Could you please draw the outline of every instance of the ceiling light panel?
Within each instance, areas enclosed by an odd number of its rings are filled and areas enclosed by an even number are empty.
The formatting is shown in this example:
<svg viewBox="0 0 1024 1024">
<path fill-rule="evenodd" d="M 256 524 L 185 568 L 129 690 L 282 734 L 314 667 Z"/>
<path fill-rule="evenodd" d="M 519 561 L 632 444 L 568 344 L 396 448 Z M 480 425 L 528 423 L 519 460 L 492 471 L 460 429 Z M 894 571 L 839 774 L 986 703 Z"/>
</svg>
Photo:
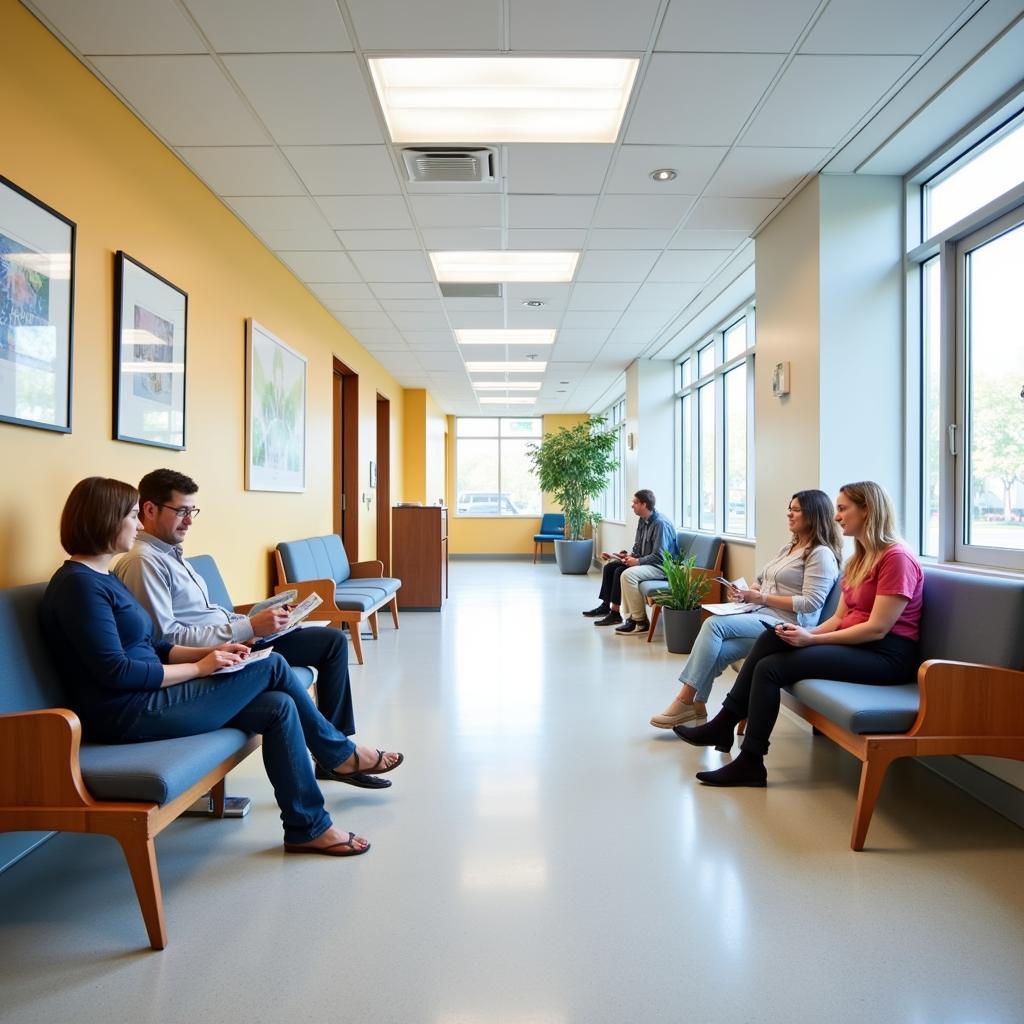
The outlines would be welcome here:
<svg viewBox="0 0 1024 1024">
<path fill-rule="evenodd" d="M 518 372 L 529 373 L 543 373 L 546 369 L 548 363 L 539 361 L 468 361 L 465 363 L 466 369 L 469 373 Z"/>
<path fill-rule="evenodd" d="M 454 332 L 460 344 L 506 344 L 547 345 L 553 343 L 557 332 L 553 329 L 459 329 Z"/>
<path fill-rule="evenodd" d="M 472 384 L 475 391 L 539 391 L 542 385 L 540 381 L 530 382 L 479 381 Z"/>
<path fill-rule="evenodd" d="M 480 404 L 504 405 L 530 405 L 535 404 L 537 398 L 533 397 L 509 396 L 511 397 L 488 397 L 484 396 L 477 399 Z"/>
<path fill-rule="evenodd" d="M 443 251 L 429 253 L 438 282 L 491 282 L 564 283 L 572 280 L 579 258 L 579 252 L 537 251 L 484 251 L 456 252 Z"/>
<path fill-rule="evenodd" d="M 368 62 L 390 135 L 395 143 L 615 143 L 639 64 L 634 58 L 452 57 L 404 58 L 371 58 Z"/>
</svg>

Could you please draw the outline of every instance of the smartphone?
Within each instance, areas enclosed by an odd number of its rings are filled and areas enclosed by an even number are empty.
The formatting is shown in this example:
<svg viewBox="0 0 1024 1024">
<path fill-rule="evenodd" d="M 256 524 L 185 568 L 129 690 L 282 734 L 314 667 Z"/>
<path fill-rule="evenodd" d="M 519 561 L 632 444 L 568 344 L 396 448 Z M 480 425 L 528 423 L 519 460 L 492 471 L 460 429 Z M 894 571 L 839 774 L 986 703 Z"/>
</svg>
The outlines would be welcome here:
<svg viewBox="0 0 1024 1024">
<path fill-rule="evenodd" d="M 759 619 L 765 630 L 774 633 L 777 627 L 786 625 L 782 622 L 773 622 L 763 619 Z"/>
</svg>

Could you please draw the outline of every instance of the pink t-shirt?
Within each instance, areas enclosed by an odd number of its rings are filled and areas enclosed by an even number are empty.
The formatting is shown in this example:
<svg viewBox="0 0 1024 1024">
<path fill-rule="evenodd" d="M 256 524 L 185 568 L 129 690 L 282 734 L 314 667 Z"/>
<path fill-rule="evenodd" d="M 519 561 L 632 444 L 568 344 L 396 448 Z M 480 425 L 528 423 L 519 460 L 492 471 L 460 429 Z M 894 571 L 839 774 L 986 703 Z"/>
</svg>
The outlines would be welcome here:
<svg viewBox="0 0 1024 1024">
<path fill-rule="evenodd" d="M 890 634 L 918 640 L 923 590 L 923 572 L 917 560 L 905 545 L 898 543 L 889 547 L 878 560 L 866 578 L 854 589 L 842 582 L 842 594 L 847 610 L 838 628 L 843 629 L 865 622 L 869 619 L 876 595 L 906 597 L 908 602 L 891 630 Z"/>
</svg>

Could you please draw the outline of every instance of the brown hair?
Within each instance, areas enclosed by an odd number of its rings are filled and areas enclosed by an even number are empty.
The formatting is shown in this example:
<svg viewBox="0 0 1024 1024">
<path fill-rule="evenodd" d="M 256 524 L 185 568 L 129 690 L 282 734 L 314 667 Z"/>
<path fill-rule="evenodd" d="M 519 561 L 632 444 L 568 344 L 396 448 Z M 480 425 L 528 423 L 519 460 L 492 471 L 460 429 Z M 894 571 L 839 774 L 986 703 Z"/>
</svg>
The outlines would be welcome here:
<svg viewBox="0 0 1024 1024">
<path fill-rule="evenodd" d="M 886 549 L 900 540 L 895 524 L 895 514 L 890 497 L 880 485 L 872 481 L 863 481 L 842 485 L 839 492 L 867 513 L 867 520 L 862 539 L 855 539 L 855 550 L 844 566 L 844 584 L 849 587 L 855 587 L 865 579 Z"/>
<path fill-rule="evenodd" d="M 634 498 L 644 504 L 650 511 L 654 511 L 656 502 L 655 493 L 649 489 L 641 489 L 634 493 Z"/>
<path fill-rule="evenodd" d="M 835 556 L 837 565 L 842 565 L 842 537 L 834 517 L 835 511 L 831 500 L 823 491 L 816 489 L 797 491 L 790 499 L 799 501 L 801 511 L 810 526 L 810 539 L 805 555 L 818 546 L 827 547 Z"/>
<path fill-rule="evenodd" d="M 122 523 L 138 500 L 138 492 L 129 484 L 111 478 L 89 477 L 76 484 L 65 502 L 60 521 L 60 543 L 69 555 L 98 555 L 111 551 Z"/>
</svg>

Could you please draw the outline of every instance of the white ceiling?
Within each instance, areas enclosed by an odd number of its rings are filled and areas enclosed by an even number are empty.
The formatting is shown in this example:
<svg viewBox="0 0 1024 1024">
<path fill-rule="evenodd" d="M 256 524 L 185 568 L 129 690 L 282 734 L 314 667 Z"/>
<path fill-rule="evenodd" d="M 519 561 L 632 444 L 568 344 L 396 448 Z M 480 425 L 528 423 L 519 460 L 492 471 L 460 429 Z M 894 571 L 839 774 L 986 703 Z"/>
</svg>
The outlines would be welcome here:
<svg viewBox="0 0 1024 1024">
<path fill-rule="evenodd" d="M 459 350 L 452 331 L 460 327 L 557 327 L 555 346 L 536 355 L 548 362 L 536 412 L 583 411 L 603 401 L 629 361 L 657 349 L 701 309 L 731 260 L 750 262 L 748 239 L 807 178 L 844 154 L 871 154 L 995 38 L 1022 6 L 1005 0 L 578 0 L 24 0 L 225 202 L 405 387 L 426 387 L 449 413 L 480 413 L 463 360 L 503 358 L 503 346 Z M 365 64 L 367 55 L 461 52 L 639 56 L 642 62 L 618 144 L 610 145 L 500 145 L 500 179 L 488 185 L 419 185 L 407 183 L 399 150 L 391 146 Z M 509 285 L 501 299 L 443 299 L 425 253 L 430 249 L 582 249 L 576 280 L 570 285 Z M 658 184 L 648 174 L 660 166 L 677 169 L 675 181 Z M 921 159 L 927 139 L 903 160 Z M 885 122 L 884 136 L 872 137 L 871 126 Z"/>
</svg>

